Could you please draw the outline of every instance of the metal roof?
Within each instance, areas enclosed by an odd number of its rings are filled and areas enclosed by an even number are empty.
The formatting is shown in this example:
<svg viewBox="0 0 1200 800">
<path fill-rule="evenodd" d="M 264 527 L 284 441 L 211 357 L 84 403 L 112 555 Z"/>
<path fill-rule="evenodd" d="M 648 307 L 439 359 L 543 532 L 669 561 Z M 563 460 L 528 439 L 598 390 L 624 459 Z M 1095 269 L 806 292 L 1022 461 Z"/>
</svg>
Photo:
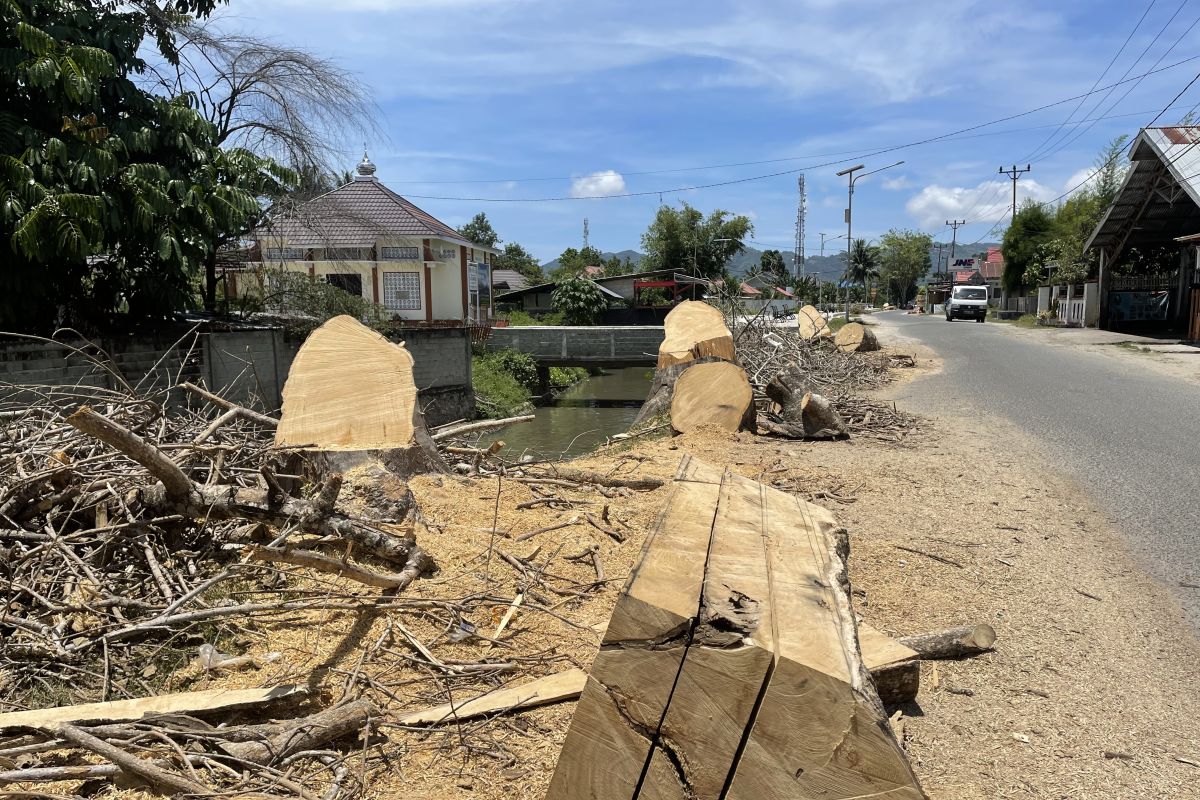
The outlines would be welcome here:
<svg viewBox="0 0 1200 800">
<path fill-rule="evenodd" d="M 260 230 L 260 235 L 281 237 L 290 245 L 324 247 L 328 246 L 363 247 L 374 245 L 379 238 L 388 236 L 437 238 L 491 252 L 499 252 L 492 248 L 483 247 L 465 240 L 457 231 L 416 206 L 375 179 L 355 179 L 304 204 L 292 211 L 273 217 L 269 225 Z"/>
<path fill-rule="evenodd" d="M 1117 258 L 1126 246 L 1165 244 L 1200 227 L 1200 128 L 1193 125 L 1143 129 L 1130 147 L 1131 164 L 1115 199 L 1085 245 L 1085 249 L 1098 247 L 1110 250 L 1110 258 Z"/>
</svg>

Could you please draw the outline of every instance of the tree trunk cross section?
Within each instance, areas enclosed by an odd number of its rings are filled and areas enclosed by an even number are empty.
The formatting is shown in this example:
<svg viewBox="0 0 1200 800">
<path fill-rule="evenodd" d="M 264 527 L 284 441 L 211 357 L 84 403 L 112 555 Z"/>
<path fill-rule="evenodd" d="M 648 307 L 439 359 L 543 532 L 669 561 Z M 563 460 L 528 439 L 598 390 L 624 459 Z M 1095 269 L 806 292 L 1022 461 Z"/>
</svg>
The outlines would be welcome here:
<svg viewBox="0 0 1200 800">
<path fill-rule="evenodd" d="M 925 797 L 888 725 L 886 716 L 860 652 L 846 573 L 847 540 L 827 511 L 753 481 L 684 457 L 666 505 L 617 604 L 578 705 L 546 800 L 702 800 L 791 798 L 917 800 Z"/>
</svg>

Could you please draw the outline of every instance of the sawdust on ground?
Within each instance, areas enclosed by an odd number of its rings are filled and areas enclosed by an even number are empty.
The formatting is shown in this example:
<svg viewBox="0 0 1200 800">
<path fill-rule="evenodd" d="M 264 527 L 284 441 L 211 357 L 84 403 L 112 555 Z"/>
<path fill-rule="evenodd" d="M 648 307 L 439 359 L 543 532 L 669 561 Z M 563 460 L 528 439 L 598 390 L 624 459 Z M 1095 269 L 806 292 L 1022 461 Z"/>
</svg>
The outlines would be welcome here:
<svg viewBox="0 0 1200 800">
<path fill-rule="evenodd" d="M 636 440 L 572 463 L 572 467 L 617 475 L 670 478 L 685 452 L 828 507 L 851 532 L 851 577 L 861 618 L 896 636 L 971 622 L 988 622 L 998 631 L 996 652 L 966 661 L 925 663 L 919 700 L 904 708 L 906 745 L 917 773 L 932 798 L 1200 798 L 1200 739 L 1195 728 L 1200 702 L 1194 681 L 1200 646 L 1168 593 L 1136 569 L 1115 535 L 1079 491 L 1024 455 L 1019 432 L 990 426 L 990 438 L 953 436 L 956 420 L 926 423 L 919 440 L 900 446 L 868 441 L 797 443 L 704 429 L 673 439 Z M 668 488 L 647 492 L 539 489 L 575 503 L 575 507 L 517 509 L 540 496 L 528 484 L 492 477 L 423 476 L 410 484 L 432 529 L 420 541 L 441 567 L 398 597 L 406 606 L 315 612 L 246 626 L 249 653 L 282 652 L 282 657 L 261 670 L 209 678 L 192 668 L 174 676 L 171 689 L 194 689 L 307 682 L 318 708 L 349 694 L 367 696 L 388 711 L 415 710 L 575 667 L 589 667 L 614 601 L 660 511 Z M 385 725 L 354 766 L 366 785 L 360 797 L 420 800 L 541 798 L 549 781 L 575 705 L 559 705 L 421 730 Z M 534 587 L 495 646 L 477 638 L 450 641 L 466 623 L 489 637 L 525 579 L 501 554 L 527 559 L 554 589 Z M 511 537 L 587 513 L 602 514 L 606 505 L 610 526 L 628 535 L 620 543 L 585 521 L 517 543 Z M 446 670 L 430 664 L 413 639 L 444 665 L 497 661 L 512 665 L 485 678 L 446 680 Z M 377 591 L 309 575 L 307 589 L 332 596 L 379 597 Z M 565 559 L 596 544 L 607 582 L 584 592 L 596 577 L 590 563 Z M 401 488 L 349 482 L 348 489 L 365 505 Z M 895 548 L 898 543 L 949 559 L 955 566 Z"/>
</svg>

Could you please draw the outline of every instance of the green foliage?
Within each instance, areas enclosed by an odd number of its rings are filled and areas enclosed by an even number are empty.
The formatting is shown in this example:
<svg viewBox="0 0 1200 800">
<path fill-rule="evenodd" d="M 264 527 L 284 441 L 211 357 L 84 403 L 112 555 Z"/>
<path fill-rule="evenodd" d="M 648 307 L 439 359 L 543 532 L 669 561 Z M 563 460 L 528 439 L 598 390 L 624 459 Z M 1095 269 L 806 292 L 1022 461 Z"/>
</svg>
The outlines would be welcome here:
<svg viewBox="0 0 1200 800">
<path fill-rule="evenodd" d="M 680 207 L 660 206 L 653 221 L 641 238 L 644 255 L 639 267 L 647 271 L 666 268 L 687 272 L 697 271 L 701 276 L 710 278 L 723 275 L 727 260 L 746 249 L 743 240 L 753 232 L 754 228 L 749 218 L 718 209 L 706 216 L 685 202 Z"/>
<path fill-rule="evenodd" d="M 528 391 L 515 377 L 500 366 L 491 354 L 474 357 L 472 365 L 472 382 L 480 410 L 486 417 L 499 418 L 514 416 L 523 412 L 529 407 Z"/>
<path fill-rule="evenodd" d="M 300 315 L 308 318 L 313 328 L 336 316 L 348 315 L 377 326 L 387 319 L 386 310 L 360 296 L 347 292 L 326 282 L 303 273 L 273 270 L 269 274 L 267 282 L 269 289 L 263 298 L 263 305 L 270 310 Z"/>
<path fill-rule="evenodd" d="M 770 249 L 762 252 L 760 256 L 761 272 L 779 285 L 786 286 L 790 281 L 783 254 L 778 250 Z"/>
<path fill-rule="evenodd" d="M 5 267 L 0 276 L 0 324 L 11 330 L 45 330 L 59 322 L 91 328 L 105 324 L 117 310 L 141 319 L 160 317 L 195 304 L 195 276 L 214 254 L 217 240 L 231 231 L 245 230 L 261 214 L 258 195 L 291 179 L 288 170 L 241 150 L 223 151 L 216 146 L 213 128 L 182 98 L 170 101 L 143 91 L 132 79 L 145 67 L 137 52 L 147 34 L 154 37 L 165 58 L 175 58 L 174 46 L 161 13 L 142 13 L 147 4 L 98 3 L 85 0 L 0 0 L 0 217 L 0 249 Z M 175 11 L 208 14 L 215 2 L 182 0 L 171 5 Z"/>
<path fill-rule="evenodd" d="M 796 299 L 802 303 L 807 302 L 815 302 L 819 296 L 820 292 L 820 282 L 818 278 L 812 275 L 797 276 L 794 280 L 794 295 Z"/>
<path fill-rule="evenodd" d="M 615 255 L 603 262 L 605 277 L 615 277 L 632 274 L 639 271 L 639 268 L 627 255 L 623 260 Z"/>
<path fill-rule="evenodd" d="M 493 367 L 510 375 L 528 392 L 535 392 L 538 386 L 537 362 L 532 356 L 512 349 L 506 349 L 490 353 L 484 357 Z"/>
<path fill-rule="evenodd" d="M 533 286 L 544 281 L 544 277 L 541 267 L 535 258 L 519 244 L 514 242 L 505 244 L 502 252 L 493 259 L 493 268 L 514 270 L 529 280 Z"/>
<path fill-rule="evenodd" d="M 663 307 L 671 304 L 664 289 L 659 287 L 652 287 L 639 290 L 637 296 L 637 305 L 644 307 Z"/>
<path fill-rule="evenodd" d="M 563 315 L 567 325 L 592 325 L 607 307 L 607 300 L 596 283 L 583 277 L 575 276 L 560 280 L 552 294 L 552 303 Z"/>
<path fill-rule="evenodd" d="M 929 254 L 933 236 L 909 230 L 891 229 L 881 237 L 879 251 L 879 276 L 886 289 L 890 302 L 901 306 L 913 298 L 917 284 L 929 271 Z"/>
<path fill-rule="evenodd" d="M 1039 250 L 1053 235 L 1053 219 L 1042 204 L 1028 202 L 1018 210 L 1016 216 L 1003 237 L 1002 250 L 1005 262 L 1002 284 L 1008 292 L 1018 292 L 1025 283 L 1025 274 L 1031 264 L 1040 264 Z"/>
<path fill-rule="evenodd" d="M 495 248 L 501 240 L 484 213 L 480 211 L 468 222 L 457 230 L 464 238 L 473 243 L 484 247 Z"/>
<path fill-rule="evenodd" d="M 879 249 L 872 246 L 864 239 L 856 239 L 853 243 L 850 254 L 850 264 L 845 277 L 851 284 L 864 285 L 879 277 Z"/>
<path fill-rule="evenodd" d="M 589 374 L 587 369 L 580 367 L 551 367 L 549 370 L 549 380 L 551 388 L 556 391 L 560 391 L 570 387 L 588 378 Z"/>
<path fill-rule="evenodd" d="M 519 308 L 501 315 L 508 320 L 510 326 L 515 327 L 538 326 L 551 326 L 562 325 L 564 317 L 562 311 L 557 311 L 534 316 Z"/>
</svg>

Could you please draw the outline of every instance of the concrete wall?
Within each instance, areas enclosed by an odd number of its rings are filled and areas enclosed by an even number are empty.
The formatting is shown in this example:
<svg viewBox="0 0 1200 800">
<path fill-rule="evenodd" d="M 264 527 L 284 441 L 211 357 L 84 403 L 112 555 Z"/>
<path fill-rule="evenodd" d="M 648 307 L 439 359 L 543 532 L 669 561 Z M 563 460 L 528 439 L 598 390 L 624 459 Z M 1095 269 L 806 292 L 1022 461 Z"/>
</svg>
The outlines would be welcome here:
<svg viewBox="0 0 1200 800">
<path fill-rule="evenodd" d="M 120 378 L 65 345 L 10 339 L 0 344 L 0 399 L 28 403 L 53 402 L 54 387 L 95 387 L 90 393 L 102 402 L 104 391 L 119 388 L 121 378 L 143 392 L 166 389 L 182 381 L 200 382 L 236 402 L 272 411 L 278 410 L 288 370 L 303 341 L 274 328 L 190 333 L 155 336 L 119 337 L 98 342 L 109 355 Z M 392 338 L 403 341 L 414 357 L 414 377 L 428 424 L 434 425 L 474 416 L 474 394 L 471 384 L 470 340 L 465 329 L 401 330 Z M 63 402 L 74 401 L 64 394 Z"/>
<path fill-rule="evenodd" d="M 614 366 L 652 364 L 656 363 L 658 349 L 665 335 L 663 327 L 649 326 L 607 326 L 585 327 L 545 326 L 525 326 L 519 327 L 493 328 L 486 344 L 489 350 L 512 349 L 529 354 L 543 364 L 569 366 Z"/>
</svg>

